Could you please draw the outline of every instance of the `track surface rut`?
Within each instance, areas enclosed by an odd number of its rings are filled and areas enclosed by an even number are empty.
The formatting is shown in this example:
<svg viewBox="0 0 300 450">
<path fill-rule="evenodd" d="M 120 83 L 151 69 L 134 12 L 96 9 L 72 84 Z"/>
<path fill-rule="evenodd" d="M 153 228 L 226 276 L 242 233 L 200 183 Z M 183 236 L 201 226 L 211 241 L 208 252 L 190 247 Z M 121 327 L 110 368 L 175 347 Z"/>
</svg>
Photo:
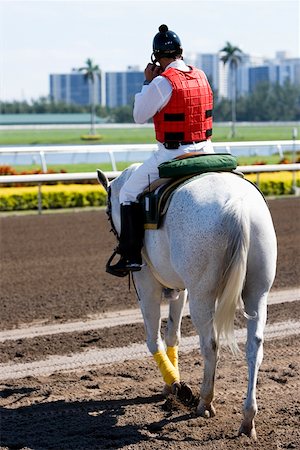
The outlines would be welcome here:
<svg viewBox="0 0 300 450">
<path fill-rule="evenodd" d="M 59 356 L 51 356 L 44 360 L 28 363 L 0 365 L 0 381 L 4 380 L 15 379 L 31 376 L 48 376 L 56 372 L 80 370 L 84 369 L 86 370 L 94 366 L 106 364 L 121 363 L 125 361 L 136 359 L 142 359 L 150 355 L 145 344 L 131 344 L 130 346 L 124 347 L 118 347 L 111 349 L 94 349 L 81 353 Z M 300 322 L 294 322 L 290 321 L 266 326 L 264 337 L 267 340 L 285 337 L 300 334 Z M 199 348 L 199 336 L 183 337 L 180 346 L 181 353 L 187 353 Z M 246 337 L 246 329 L 242 329 L 235 332 L 238 344 L 244 342 Z"/>
<path fill-rule="evenodd" d="M 140 309 L 130 309 L 128 310 L 122 310 L 115 312 L 108 312 L 101 314 L 96 318 L 58 324 L 53 324 L 49 325 L 43 324 L 38 325 L 28 324 L 17 329 L 15 329 L 0 331 L 0 342 L 37 337 L 38 336 L 42 336 L 53 335 L 61 333 L 82 332 L 96 329 L 100 329 L 143 322 L 143 320 Z M 268 299 L 268 304 L 272 305 L 281 303 L 297 301 L 300 300 L 300 289 L 287 289 L 287 290 L 271 292 Z M 168 305 L 162 305 L 161 310 L 161 317 L 165 319 L 168 315 Z M 189 305 L 187 304 L 184 310 L 184 316 L 189 315 Z"/>
</svg>

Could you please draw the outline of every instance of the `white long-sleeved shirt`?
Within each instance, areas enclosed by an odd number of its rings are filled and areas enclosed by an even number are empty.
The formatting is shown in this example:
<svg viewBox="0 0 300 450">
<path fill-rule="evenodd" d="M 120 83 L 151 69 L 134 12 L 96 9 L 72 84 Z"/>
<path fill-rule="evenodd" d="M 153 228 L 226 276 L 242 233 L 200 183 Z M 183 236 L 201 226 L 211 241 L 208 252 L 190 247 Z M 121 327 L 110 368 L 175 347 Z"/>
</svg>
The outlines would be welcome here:
<svg viewBox="0 0 300 450">
<path fill-rule="evenodd" d="M 164 76 L 158 76 L 153 79 L 149 85 L 143 85 L 141 92 L 135 95 L 133 114 L 134 121 L 139 124 L 143 124 L 151 118 L 169 102 L 172 94 L 172 87 L 169 81 Z M 168 65 L 166 69 L 172 67 L 184 71 L 190 71 L 191 69 L 185 64 L 183 60 L 176 60 Z"/>
</svg>

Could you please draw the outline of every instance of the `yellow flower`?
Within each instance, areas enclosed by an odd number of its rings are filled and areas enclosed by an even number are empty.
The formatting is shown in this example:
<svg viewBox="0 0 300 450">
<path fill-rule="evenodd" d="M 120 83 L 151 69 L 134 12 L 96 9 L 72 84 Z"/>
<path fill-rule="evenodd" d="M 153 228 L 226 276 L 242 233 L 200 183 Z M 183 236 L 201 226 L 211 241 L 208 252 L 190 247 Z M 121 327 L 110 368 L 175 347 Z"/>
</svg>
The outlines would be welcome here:
<svg viewBox="0 0 300 450">
<path fill-rule="evenodd" d="M 73 193 L 73 192 L 85 194 L 89 192 L 98 192 L 100 191 L 105 192 L 103 187 L 99 185 L 79 184 L 56 184 L 54 185 L 42 185 L 42 193 L 59 193 L 57 192 Z M 38 194 L 38 186 L 23 186 L 21 187 L 5 187 L 0 188 L 0 196 L 22 195 L 25 194 Z"/>
<path fill-rule="evenodd" d="M 256 182 L 258 176 L 260 182 L 292 182 L 293 180 L 293 176 L 292 172 L 287 171 L 283 171 L 281 172 L 268 172 L 264 173 L 246 174 L 245 177 L 251 181 Z M 300 170 L 294 173 L 295 179 L 295 180 L 299 182 L 300 180 Z"/>
</svg>

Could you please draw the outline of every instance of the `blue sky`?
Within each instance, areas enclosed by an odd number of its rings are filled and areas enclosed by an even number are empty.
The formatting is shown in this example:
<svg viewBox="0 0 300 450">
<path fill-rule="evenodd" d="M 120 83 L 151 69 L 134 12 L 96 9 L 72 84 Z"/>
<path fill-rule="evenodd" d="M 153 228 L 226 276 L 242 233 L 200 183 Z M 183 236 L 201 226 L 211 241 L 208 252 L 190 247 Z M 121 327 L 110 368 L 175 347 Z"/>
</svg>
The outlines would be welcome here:
<svg viewBox="0 0 300 450">
<path fill-rule="evenodd" d="M 185 52 L 215 53 L 228 41 L 238 46 L 246 53 L 274 58 L 276 51 L 286 50 L 294 57 L 300 57 L 300 8 L 298 0 L 218 0 L 170 1 L 172 0 L 130 1 L 125 0 L 45 1 L 41 0 L 29 1 L 0 0 L 0 100 L 16 100 L 36 98 L 49 94 L 49 73 L 68 73 L 72 68 L 82 66 L 89 56 L 104 71 L 126 70 L 127 65 L 138 65 L 142 70 L 150 59 L 153 36 L 157 33 L 159 24 L 165 23 L 180 36 Z"/>
</svg>

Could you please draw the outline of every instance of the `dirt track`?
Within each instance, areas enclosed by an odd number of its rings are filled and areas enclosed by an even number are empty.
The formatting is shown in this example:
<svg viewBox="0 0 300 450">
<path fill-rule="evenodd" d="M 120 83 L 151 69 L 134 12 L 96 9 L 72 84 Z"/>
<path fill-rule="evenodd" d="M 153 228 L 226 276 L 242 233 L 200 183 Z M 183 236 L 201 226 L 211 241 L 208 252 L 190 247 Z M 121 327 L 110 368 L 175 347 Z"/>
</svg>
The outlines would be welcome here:
<svg viewBox="0 0 300 450">
<path fill-rule="evenodd" d="M 104 210 L 99 211 L 61 214 L 0 217 L 1 243 L 1 308 L 0 329 L 11 327 L 36 320 L 61 321 L 84 317 L 99 312 L 137 307 L 137 301 L 133 289 L 128 292 L 128 281 L 105 274 L 105 264 L 115 245 L 114 235 L 110 233 Z M 273 289 L 281 289 L 299 285 L 300 267 L 296 262 L 299 257 L 300 237 L 299 233 L 300 213 L 300 198 L 294 200 L 286 199 L 271 201 L 270 206 L 278 238 L 278 263 L 277 274 Z"/>
<path fill-rule="evenodd" d="M 241 418 L 242 400 L 246 390 L 247 371 L 242 352 L 237 359 L 224 350 L 219 363 L 216 390 L 217 417 L 209 420 L 196 417 L 193 411 L 173 402 L 166 402 L 158 395 L 163 385 L 151 358 L 101 366 L 90 369 L 44 376 L 32 376 L 18 380 L 8 380 L 1 384 L 1 449 L 112 449 L 117 448 L 136 449 L 241 449 L 247 447 L 263 450 L 287 448 L 300 448 L 299 420 L 300 412 L 300 380 L 299 334 L 282 339 L 266 341 L 264 360 L 259 378 L 258 391 L 259 412 L 256 423 L 259 441 L 254 444 L 244 437 L 237 438 L 237 431 Z M 0 325 L 2 330 L 33 323 L 55 323 L 94 317 L 101 312 L 138 307 L 134 292 L 128 292 L 127 282 L 107 275 L 103 268 L 114 244 L 113 235 L 109 234 L 104 211 L 64 214 L 0 217 L 1 245 L 1 312 Z M 65 333 L 2 342 L 0 346 L 3 363 L 37 361 L 51 355 L 64 355 L 96 348 L 112 348 L 144 341 L 143 324 L 136 323 L 131 325 L 80 332 Z M 300 273 L 299 260 L 300 237 L 299 230 L 299 199 L 283 199 L 269 202 L 279 243 L 278 270 L 273 290 L 299 286 Z M 197 350 L 180 356 L 182 378 L 197 392 L 202 375 L 202 360 Z M 290 320 L 299 320 L 299 301 L 288 304 L 270 305 L 269 310 L 269 324 Z M 186 317 L 183 324 L 183 337 L 195 334 L 190 319 Z M 245 327 L 244 319 L 237 318 L 237 327 Z"/>
</svg>

